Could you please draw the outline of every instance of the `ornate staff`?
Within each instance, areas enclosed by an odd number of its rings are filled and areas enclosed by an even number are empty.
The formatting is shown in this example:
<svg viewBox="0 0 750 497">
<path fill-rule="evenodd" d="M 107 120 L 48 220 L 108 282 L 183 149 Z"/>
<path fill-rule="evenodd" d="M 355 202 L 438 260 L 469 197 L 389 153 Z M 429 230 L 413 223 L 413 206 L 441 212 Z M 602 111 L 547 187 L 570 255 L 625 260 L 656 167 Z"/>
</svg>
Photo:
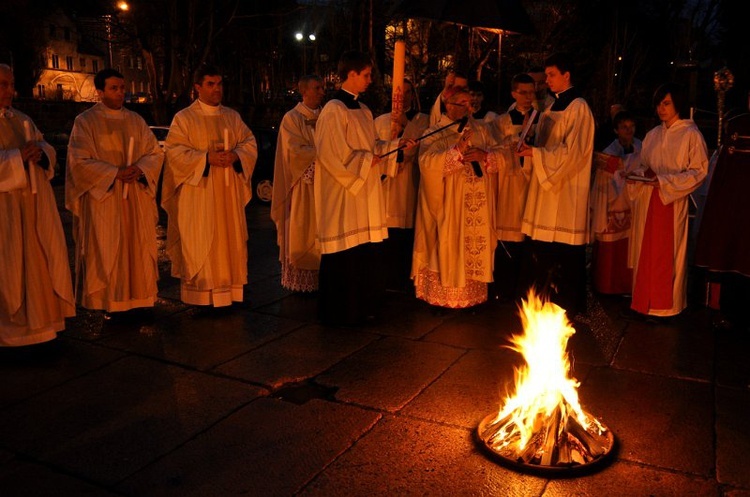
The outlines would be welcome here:
<svg viewBox="0 0 750 497">
<path fill-rule="evenodd" d="M 714 73 L 714 87 L 717 93 L 718 126 L 717 148 L 721 145 L 723 122 L 725 92 L 732 88 L 734 80 L 734 77 L 732 73 L 728 68 L 724 67 Z"/>
</svg>

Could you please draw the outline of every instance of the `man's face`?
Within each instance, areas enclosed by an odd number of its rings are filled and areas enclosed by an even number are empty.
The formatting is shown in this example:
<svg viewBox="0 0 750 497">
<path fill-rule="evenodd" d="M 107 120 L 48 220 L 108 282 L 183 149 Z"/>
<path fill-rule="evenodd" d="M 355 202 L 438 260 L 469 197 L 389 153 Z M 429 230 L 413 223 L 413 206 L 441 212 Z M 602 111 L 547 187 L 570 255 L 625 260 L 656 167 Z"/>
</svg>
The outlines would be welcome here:
<svg viewBox="0 0 750 497">
<path fill-rule="evenodd" d="M 358 72 L 353 70 L 348 73 L 347 81 L 351 81 L 352 85 L 351 87 L 353 92 L 358 94 L 365 92 L 371 83 L 372 67 L 365 67 L 362 71 Z"/>
<path fill-rule="evenodd" d="M 542 100 L 546 98 L 548 89 L 549 88 L 546 81 L 546 74 L 543 72 L 530 72 L 529 75 L 534 79 L 534 83 L 536 95 L 536 100 Z"/>
<path fill-rule="evenodd" d="M 634 121 L 626 119 L 627 120 L 620 121 L 615 131 L 618 138 L 620 142 L 625 143 L 632 143 L 634 136 L 636 127 Z"/>
<path fill-rule="evenodd" d="M 0 68 L 0 108 L 6 108 L 11 107 L 15 91 L 13 73 L 5 68 Z"/>
<path fill-rule="evenodd" d="M 516 104 L 516 108 L 521 111 L 525 111 L 531 108 L 536 96 L 534 83 L 519 83 L 516 89 L 511 92 Z"/>
<path fill-rule="evenodd" d="M 103 90 L 97 90 L 97 93 L 102 103 L 109 108 L 117 110 L 122 108 L 125 96 L 125 86 L 124 79 L 115 76 L 105 79 Z"/>
<path fill-rule="evenodd" d="M 304 104 L 311 109 L 317 109 L 321 104 L 325 94 L 323 83 L 315 79 L 307 81 L 305 88 L 302 91 L 302 99 Z"/>
<path fill-rule="evenodd" d="M 550 90 L 554 93 L 559 93 L 567 90 L 570 86 L 570 73 L 566 72 L 562 73 L 556 66 L 550 66 L 545 69 L 546 78 L 546 82 Z"/>
<path fill-rule="evenodd" d="M 462 92 L 449 99 L 446 103 L 446 115 L 453 121 L 460 119 L 468 115 L 471 103 L 469 94 Z"/>
<path fill-rule="evenodd" d="M 470 91 L 469 96 L 470 94 L 470 101 L 472 112 L 477 112 L 481 109 L 484 96 L 481 91 Z"/>
<path fill-rule="evenodd" d="M 674 105 L 671 94 L 669 92 L 661 101 L 658 105 L 656 110 L 660 120 L 669 126 L 677 120 L 679 119 L 679 115 Z"/>
<path fill-rule="evenodd" d="M 208 105 L 217 106 L 221 103 L 223 96 L 223 84 L 222 77 L 218 75 L 205 75 L 200 85 L 196 84 L 195 89 L 198 94 L 199 100 Z"/>
</svg>

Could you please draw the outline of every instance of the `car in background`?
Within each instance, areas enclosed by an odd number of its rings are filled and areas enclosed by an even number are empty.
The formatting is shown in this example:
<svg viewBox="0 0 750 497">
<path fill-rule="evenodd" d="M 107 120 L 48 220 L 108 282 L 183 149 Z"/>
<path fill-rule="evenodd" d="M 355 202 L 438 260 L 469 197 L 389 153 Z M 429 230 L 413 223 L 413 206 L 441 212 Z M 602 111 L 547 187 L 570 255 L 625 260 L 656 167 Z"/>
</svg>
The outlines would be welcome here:
<svg viewBox="0 0 750 497">
<path fill-rule="evenodd" d="M 258 152 L 258 157 L 252 178 L 253 200 L 257 203 L 263 205 L 269 205 L 272 199 L 273 191 L 274 168 L 278 130 L 272 127 L 251 126 L 251 130 L 256 140 Z"/>
<path fill-rule="evenodd" d="M 167 137 L 169 130 L 169 126 L 148 126 L 154 134 L 160 147 L 164 150 L 164 143 Z"/>
</svg>

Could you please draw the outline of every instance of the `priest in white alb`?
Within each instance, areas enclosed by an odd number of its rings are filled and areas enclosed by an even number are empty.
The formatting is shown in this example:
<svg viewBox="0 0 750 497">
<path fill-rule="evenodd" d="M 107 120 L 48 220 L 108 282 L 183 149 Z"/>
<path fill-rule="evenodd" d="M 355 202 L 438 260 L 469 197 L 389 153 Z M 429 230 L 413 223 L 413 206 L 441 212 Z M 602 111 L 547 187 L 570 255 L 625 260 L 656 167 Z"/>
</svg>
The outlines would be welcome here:
<svg viewBox="0 0 750 497">
<path fill-rule="evenodd" d="M 223 93 L 223 79 L 218 69 L 211 66 L 203 66 L 195 72 L 193 83 L 198 97 L 192 104 L 175 115 L 165 144 L 167 156 L 163 185 L 162 204 L 168 215 L 167 252 L 172 264 L 172 275 L 181 280 L 181 300 L 187 304 L 220 307 L 243 301 L 244 287 L 247 282 L 247 245 L 248 235 L 245 208 L 252 196 L 251 180 L 257 157 L 257 147 L 255 137 L 236 111 L 221 104 Z"/>
<path fill-rule="evenodd" d="M 286 113 L 281 122 L 277 141 L 273 193 L 271 205 L 271 217 L 276 226 L 281 268 L 281 286 L 293 291 L 310 292 L 318 290 L 318 273 L 320 265 L 320 250 L 318 244 L 313 185 L 316 153 L 314 141 L 314 131 L 324 95 L 323 80 L 320 76 L 311 75 L 300 78 L 299 89 L 303 101 Z"/>
<path fill-rule="evenodd" d="M 0 63 L 0 347 L 32 345 L 53 340 L 59 331 L 65 329 L 65 317 L 75 316 L 75 307 L 66 242 L 50 180 L 55 173 L 56 155 L 54 149 L 47 143 L 30 118 L 11 106 L 15 91 L 13 72 L 9 66 Z"/>
<path fill-rule="evenodd" d="M 155 198 L 164 156 L 153 133 L 140 115 L 123 107 L 125 94 L 124 76 L 112 69 L 105 69 L 95 75 L 94 82 L 100 102 L 76 117 L 68 147 L 65 192 L 66 207 L 73 213 L 76 248 L 76 289 L 78 302 L 85 308 L 103 310 L 109 313 L 153 306 L 156 299 L 158 278 L 156 232 L 158 216 Z"/>
</svg>

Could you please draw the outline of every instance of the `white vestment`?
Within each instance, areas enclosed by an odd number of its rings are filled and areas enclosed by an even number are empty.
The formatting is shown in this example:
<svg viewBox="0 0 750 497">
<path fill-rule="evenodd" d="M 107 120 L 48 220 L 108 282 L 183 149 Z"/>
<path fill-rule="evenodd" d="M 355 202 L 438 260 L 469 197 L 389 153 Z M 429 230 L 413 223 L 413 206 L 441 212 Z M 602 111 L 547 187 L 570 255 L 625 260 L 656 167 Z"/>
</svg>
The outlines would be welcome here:
<svg viewBox="0 0 750 497">
<path fill-rule="evenodd" d="M 374 156 L 397 148 L 397 139 L 388 142 L 377 140 L 371 112 L 363 103 L 360 108 L 348 108 L 342 100 L 332 99 L 325 105 L 317 121 L 315 136 L 317 155 L 314 184 L 314 192 L 319 242 L 322 254 L 336 253 L 369 242 L 380 242 L 388 237 L 386 214 L 386 202 L 380 175 L 394 176 L 397 171 L 396 152 L 382 159 L 376 166 L 372 166 Z"/>
<path fill-rule="evenodd" d="M 396 176 L 383 179 L 387 205 L 387 224 L 389 228 L 403 228 L 410 229 L 414 227 L 414 218 L 416 209 L 419 180 L 418 148 L 416 147 L 404 153 L 404 161 L 398 164 L 398 172 Z M 419 139 L 428 126 L 429 118 L 426 114 L 418 113 L 406 124 L 401 139 Z M 386 113 L 375 119 L 376 133 L 381 140 L 391 140 L 391 113 Z"/>
<path fill-rule="evenodd" d="M 313 181 L 316 155 L 314 140 L 314 132 L 319 110 L 313 110 L 300 103 L 283 116 L 279 131 L 276 149 L 271 217 L 276 226 L 280 260 L 282 267 L 281 282 L 283 287 L 296 291 L 315 291 L 318 287 L 318 272 L 320 265 L 320 251 L 317 238 Z"/>
<path fill-rule="evenodd" d="M 687 259 L 689 195 L 698 188 L 706 177 L 708 166 L 707 146 L 701 133 L 693 121 L 688 119 L 682 119 L 677 121 L 668 128 L 662 124 L 649 131 L 644 138 L 641 154 L 641 162 L 644 169 L 650 167 L 654 172 L 658 181 L 658 195 L 663 205 L 674 204 L 674 267 L 674 278 L 672 286 L 672 307 L 665 309 L 650 309 L 648 314 L 658 316 L 671 316 L 677 314 L 687 307 Z M 637 285 L 638 265 L 642 254 L 641 249 L 652 193 L 655 186 L 644 182 L 633 182 L 627 184 L 627 192 L 632 202 L 633 218 L 629 249 L 629 264 L 633 269 L 634 289 Z"/>
<path fill-rule="evenodd" d="M 538 124 L 532 159 L 532 174 L 523 218 L 522 231 L 534 240 L 579 245 L 589 243 L 588 212 L 588 206 L 595 125 L 593 116 L 586 101 L 579 97 L 573 99 L 564 110 L 555 111 L 550 108 L 545 109 Z"/>
<path fill-rule="evenodd" d="M 74 215 L 74 238 L 76 242 L 76 285 L 77 299 L 84 308 L 123 311 L 135 308 L 153 306 L 156 298 L 158 273 L 157 263 L 156 228 L 158 217 L 155 198 L 164 156 L 155 137 L 141 116 L 127 109 L 113 110 L 99 103 L 77 116 L 70 136 L 66 173 L 66 206 Z M 129 182 L 127 199 L 123 199 L 124 182 L 115 179 L 119 169 L 126 166 L 128 150 L 131 136 L 133 140 L 132 165 L 138 166 L 144 174 L 143 181 Z"/>
<path fill-rule="evenodd" d="M 499 174 L 497 184 L 496 214 L 495 215 L 497 239 L 501 241 L 518 242 L 523 241 L 525 236 L 521 230 L 522 220 L 527 197 L 531 170 L 531 160 L 524 160 L 517 156 L 513 147 L 517 145 L 523 126 L 513 124 L 510 114 L 506 112 L 500 116 L 493 124 L 496 135 L 505 152 L 505 160 L 507 165 Z M 514 103 L 509 110 L 516 108 Z M 525 117 L 530 117 L 530 111 Z"/>
<path fill-rule="evenodd" d="M 197 100 L 175 115 L 165 144 L 167 156 L 163 186 L 162 205 L 169 215 L 167 251 L 172 263 L 172 275 L 181 279 L 181 297 L 184 302 L 196 305 L 228 306 L 233 301 L 243 301 L 243 288 L 247 281 L 247 241 L 248 237 L 245 207 L 252 197 L 251 180 L 257 157 L 257 143 L 252 133 L 236 111 L 224 106 L 209 106 Z M 205 177 L 208 152 L 222 150 L 225 134 L 229 149 L 238 155 L 241 165 L 241 173 L 229 168 L 212 167 Z"/>
<path fill-rule="evenodd" d="M 11 117 L 0 117 L 0 282 L 0 346 L 15 346 L 28 345 L 52 340 L 65 326 L 64 318 L 75 315 L 75 307 L 65 238 L 53 190 L 49 182 L 54 175 L 56 156 L 54 149 L 44 141 L 42 135 L 28 116 L 10 107 Z M 37 165 L 29 165 L 29 171 L 25 171 L 20 149 L 26 142 L 24 123 L 27 122 L 32 134 L 32 140 L 42 149 L 48 160 L 50 167 L 46 171 Z M 34 174 L 37 193 L 32 195 L 29 174 Z"/>
<path fill-rule="evenodd" d="M 455 308 L 475 305 L 487 300 L 487 283 L 492 281 L 495 248 L 498 240 L 494 231 L 495 198 L 497 170 L 506 167 L 502 150 L 496 145 L 487 125 L 471 120 L 468 126 L 472 129 L 471 145 L 488 151 L 487 163 L 480 165 L 484 173 L 481 178 L 476 176 L 471 165 L 463 163 L 461 155 L 455 147 L 461 136 L 454 126 L 421 140 L 419 157 L 421 177 L 415 228 L 415 238 L 412 271 L 417 297 L 435 305 Z M 452 122 L 444 114 L 440 121 L 426 130 L 425 135 Z"/>
</svg>

